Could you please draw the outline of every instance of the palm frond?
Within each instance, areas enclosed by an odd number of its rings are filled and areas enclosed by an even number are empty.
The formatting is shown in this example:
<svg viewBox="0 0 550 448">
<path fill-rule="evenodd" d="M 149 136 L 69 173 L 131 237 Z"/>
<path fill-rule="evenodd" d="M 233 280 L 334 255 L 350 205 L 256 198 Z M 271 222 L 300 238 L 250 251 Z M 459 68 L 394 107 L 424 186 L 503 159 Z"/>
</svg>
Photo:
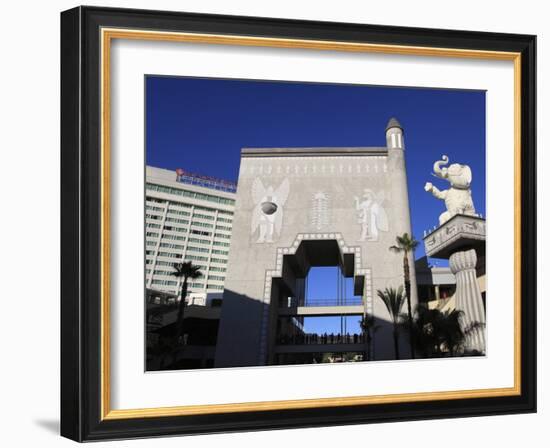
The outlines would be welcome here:
<svg viewBox="0 0 550 448">
<path fill-rule="evenodd" d="M 395 241 L 397 244 L 390 246 L 389 249 L 393 252 L 414 252 L 418 246 L 419 242 L 413 238 L 415 237 L 406 233 L 402 234 L 404 235 L 398 235 L 395 237 Z"/>
<path fill-rule="evenodd" d="M 195 268 L 194 270 L 189 272 L 188 278 L 194 279 L 198 278 L 202 276 L 202 273 L 198 267 L 193 267 Z"/>
<path fill-rule="evenodd" d="M 397 236 L 396 238 L 397 244 L 398 242 L 399 247 L 403 248 L 407 246 L 409 241 L 408 234 L 406 233 L 401 236 Z"/>
<path fill-rule="evenodd" d="M 426 357 L 456 356 L 460 352 L 464 342 L 465 333 L 462 329 L 459 320 L 463 311 L 457 310 L 442 312 L 437 309 L 430 309 L 425 304 L 421 304 L 416 307 L 416 312 L 411 329 L 411 336 L 413 336 L 416 349 Z"/>
<path fill-rule="evenodd" d="M 195 279 L 203 275 L 201 271 L 200 272 L 200 267 L 193 265 L 191 261 L 186 261 L 179 263 L 173 263 L 174 272 L 171 273 L 171 275 L 177 277 L 190 278 Z"/>
<path fill-rule="evenodd" d="M 468 335 L 480 329 L 482 330 L 485 329 L 485 324 L 477 321 L 473 322 L 465 328 L 464 329 L 464 334 L 467 335 Z"/>
<path fill-rule="evenodd" d="M 391 287 L 383 290 L 377 290 L 377 294 L 379 298 L 383 301 L 393 322 L 397 323 L 399 320 L 401 309 L 405 302 L 405 297 L 403 293 L 403 288 L 404 287 L 400 286 L 396 289 Z"/>
<path fill-rule="evenodd" d="M 405 234 L 396 236 L 396 244 L 389 247 L 392 252 L 413 252 L 418 246 L 419 242 L 413 238 L 415 237 L 410 235 L 407 233 L 403 233 Z"/>
<path fill-rule="evenodd" d="M 398 253 L 402 252 L 403 249 L 400 247 L 393 245 L 389 247 L 389 250 L 393 252 Z"/>
</svg>

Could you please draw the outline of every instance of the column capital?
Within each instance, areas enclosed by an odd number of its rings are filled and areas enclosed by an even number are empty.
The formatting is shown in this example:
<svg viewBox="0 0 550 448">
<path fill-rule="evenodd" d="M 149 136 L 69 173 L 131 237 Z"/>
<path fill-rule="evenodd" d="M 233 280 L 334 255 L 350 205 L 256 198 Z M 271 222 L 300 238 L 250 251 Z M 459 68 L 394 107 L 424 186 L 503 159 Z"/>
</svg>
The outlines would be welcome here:
<svg viewBox="0 0 550 448">
<path fill-rule="evenodd" d="M 477 264 L 477 255 L 474 249 L 463 251 L 459 251 L 452 254 L 449 259 L 449 264 L 451 271 L 455 274 L 458 272 L 471 269 L 475 269 Z"/>
</svg>

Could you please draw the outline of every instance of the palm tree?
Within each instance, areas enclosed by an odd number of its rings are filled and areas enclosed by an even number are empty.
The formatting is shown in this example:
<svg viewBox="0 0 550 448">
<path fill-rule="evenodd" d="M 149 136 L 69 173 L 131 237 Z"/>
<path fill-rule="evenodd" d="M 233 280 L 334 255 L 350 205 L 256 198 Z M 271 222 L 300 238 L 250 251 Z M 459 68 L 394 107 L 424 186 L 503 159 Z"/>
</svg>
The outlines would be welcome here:
<svg viewBox="0 0 550 448">
<path fill-rule="evenodd" d="M 393 335 L 394 343 L 395 359 L 399 359 L 399 346 L 398 342 L 399 336 L 398 332 L 400 323 L 399 324 L 400 313 L 405 301 L 405 297 L 403 293 L 403 287 L 399 286 L 397 289 L 393 288 L 385 288 L 385 291 L 377 290 L 378 297 L 383 301 L 390 315 L 393 325 Z"/>
<path fill-rule="evenodd" d="M 172 268 L 176 271 L 170 274 L 178 278 L 183 278 L 183 281 L 181 285 L 181 299 L 179 303 L 174 340 L 174 347 L 178 344 L 179 340 L 183 333 L 183 328 L 184 312 L 186 304 L 186 300 L 188 285 L 188 279 L 194 279 L 199 278 L 202 274 L 199 267 L 194 265 L 189 261 L 185 261 L 181 263 L 174 263 Z"/>
<path fill-rule="evenodd" d="M 415 348 L 422 358 L 440 357 L 441 342 L 438 329 L 440 328 L 441 312 L 437 309 L 431 309 L 424 303 L 418 305 L 416 309 L 415 318 L 411 324 L 408 320 L 406 324 L 412 341 L 414 341 Z"/>
<path fill-rule="evenodd" d="M 443 313 L 443 325 L 441 329 L 443 342 L 444 347 L 449 351 L 450 356 L 455 356 L 456 352 L 462 347 L 465 339 L 465 332 L 461 329 L 460 318 L 464 312 L 456 309 L 451 311 L 447 311 Z"/>
<path fill-rule="evenodd" d="M 416 316 L 413 322 L 413 329 L 412 334 L 414 337 L 416 349 L 426 358 L 447 356 L 455 356 L 463 346 L 466 332 L 462 330 L 460 323 L 460 317 L 463 311 L 455 310 L 442 312 L 437 309 L 430 309 L 426 304 L 419 304 L 416 311 Z"/>
<path fill-rule="evenodd" d="M 402 235 L 396 237 L 396 245 L 392 245 L 389 249 L 393 252 L 398 253 L 403 253 L 403 267 L 404 273 L 405 295 L 407 303 L 407 309 L 409 325 L 409 331 L 411 335 L 410 341 L 411 353 L 411 358 L 415 358 L 413 337 L 412 332 L 412 319 L 411 298 L 410 277 L 409 254 L 414 252 L 419 243 L 413 238 L 415 237 L 408 234 L 407 232 Z"/>
</svg>

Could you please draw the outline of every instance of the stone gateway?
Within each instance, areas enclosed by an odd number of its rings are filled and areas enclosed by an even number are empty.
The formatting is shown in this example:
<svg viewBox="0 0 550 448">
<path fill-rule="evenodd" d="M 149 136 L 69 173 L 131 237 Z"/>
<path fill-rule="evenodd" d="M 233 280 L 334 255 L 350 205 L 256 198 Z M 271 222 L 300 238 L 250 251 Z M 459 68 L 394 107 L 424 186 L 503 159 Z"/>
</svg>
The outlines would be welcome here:
<svg viewBox="0 0 550 448">
<path fill-rule="evenodd" d="M 242 148 L 231 241 L 215 361 L 215 367 L 229 367 L 283 364 L 298 362 L 306 355 L 329 350 L 340 353 L 348 351 L 368 353 L 371 360 L 394 359 L 391 318 L 383 302 L 376 297 L 376 291 L 401 286 L 404 282 L 402 256 L 389 250 L 397 235 L 411 232 L 403 131 L 398 121 L 392 118 L 386 128 L 386 147 Z M 283 336 L 290 331 L 299 332 L 303 316 L 343 316 L 355 315 L 372 317 L 376 331 L 367 339 L 344 340 L 344 336 L 318 344 L 298 338 L 294 344 L 288 344 Z M 339 266 L 344 277 L 353 278 L 354 291 L 361 299 L 352 303 L 317 304 L 306 303 L 305 282 L 309 269 L 316 266 Z M 413 310 L 417 302 L 415 271 L 411 268 L 411 299 Z M 401 359 L 410 357 L 409 343 L 403 335 L 400 342 Z M 408 264 L 414 268 L 412 253 Z"/>
</svg>

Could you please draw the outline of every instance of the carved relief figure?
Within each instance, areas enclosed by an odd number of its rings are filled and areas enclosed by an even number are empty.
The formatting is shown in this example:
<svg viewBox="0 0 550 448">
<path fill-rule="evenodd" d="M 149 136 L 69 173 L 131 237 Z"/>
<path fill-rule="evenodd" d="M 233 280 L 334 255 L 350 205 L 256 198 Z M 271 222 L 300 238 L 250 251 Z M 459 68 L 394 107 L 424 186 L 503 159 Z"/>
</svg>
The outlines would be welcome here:
<svg viewBox="0 0 550 448">
<path fill-rule="evenodd" d="M 329 226 L 330 222 L 329 213 L 329 197 L 326 193 L 322 192 L 318 192 L 313 195 L 312 201 L 311 216 L 311 225 L 317 230 L 321 230 Z"/>
<path fill-rule="evenodd" d="M 283 220 L 283 207 L 287 199 L 289 192 L 289 184 L 288 179 L 284 179 L 278 188 L 274 190 L 273 186 L 265 187 L 259 178 L 255 178 L 252 187 L 252 196 L 253 200 L 256 205 L 253 211 L 252 218 L 251 233 L 254 234 L 259 227 L 259 234 L 256 243 L 271 243 L 275 237 L 280 234 Z"/>
<path fill-rule="evenodd" d="M 358 221 L 361 225 L 361 233 L 359 241 L 377 241 L 381 230 L 385 232 L 389 230 L 388 220 L 386 212 L 382 205 L 384 198 L 384 193 L 382 192 L 376 194 L 372 191 L 365 188 L 362 201 L 355 195 L 355 204 L 358 215 Z"/>
<path fill-rule="evenodd" d="M 442 169 L 441 165 L 445 165 L 449 163 L 448 157 L 444 154 L 441 160 L 434 163 L 433 168 L 435 176 L 447 180 L 452 187 L 447 190 L 440 191 L 428 181 L 424 188 L 426 192 L 431 192 L 434 197 L 445 201 L 447 211 L 441 214 L 439 218 L 439 225 L 443 224 L 457 214 L 461 214 L 477 216 L 473 202 L 470 187 L 472 180 L 472 173 L 470 167 L 466 165 L 456 163 Z"/>
</svg>

